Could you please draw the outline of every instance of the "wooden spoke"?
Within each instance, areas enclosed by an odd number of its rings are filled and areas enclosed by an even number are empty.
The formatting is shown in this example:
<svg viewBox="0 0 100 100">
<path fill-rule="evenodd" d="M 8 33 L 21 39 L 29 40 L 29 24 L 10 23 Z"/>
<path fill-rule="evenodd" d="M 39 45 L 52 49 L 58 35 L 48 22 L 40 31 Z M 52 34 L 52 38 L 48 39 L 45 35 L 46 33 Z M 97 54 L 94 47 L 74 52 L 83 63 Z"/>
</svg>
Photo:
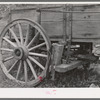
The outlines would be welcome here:
<svg viewBox="0 0 100 100">
<path fill-rule="evenodd" d="M 16 41 L 18 45 L 19 47 L 20 45 L 20 43 L 16 35 L 12 29 L 9 29 Z"/>
<path fill-rule="evenodd" d="M 15 44 L 8 39 L 4 37 L 3 38 L 6 42 L 10 44 L 14 47 L 17 47 Z"/>
<path fill-rule="evenodd" d="M 28 48 L 32 45 L 39 35 L 39 33 L 38 31 L 34 37 L 27 46 Z"/>
<path fill-rule="evenodd" d="M 12 57 L 9 57 L 3 60 L 3 62 L 5 62 L 14 58 L 14 56 L 10 56 Z"/>
<path fill-rule="evenodd" d="M 44 43 L 42 43 L 33 47 L 28 50 L 30 51 L 36 49 L 42 46 L 46 45 L 45 41 Z"/>
<path fill-rule="evenodd" d="M 37 78 L 37 76 L 35 71 L 29 59 L 26 60 L 32 72 L 34 77 L 35 77 L 36 80 Z"/>
<path fill-rule="evenodd" d="M 40 63 L 30 56 L 28 58 L 35 63 L 42 69 L 44 70 L 45 69 Z"/>
<path fill-rule="evenodd" d="M 18 60 L 16 61 L 15 62 L 10 68 L 8 71 L 9 73 L 11 71 L 18 62 Z"/>
<path fill-rule="evenodd" d="M 29 32 L 29 24 L 27 27 L 27 31 L 25 40 L 24 45 L 26 46 L 28 44 Z"/>
<path fill-rule="evenodd" d="M 29 55 L 37 56 L 42 57 L 46 57 L 47 59 L 47 55 L 43 54 L 36 53 L 30 52 L 29 51 Z"/>
<path fill-rule="evenodd" d="M 21 59 L 18 67 L 17 76 L 16 74 L 16 79 L 18 79 L 20 71 L 22 65 L 22 61 Z"/>
<path fill-rule="evenodd" d="M 18 23 L 19 31 L 21 43 L 21 44 L 25 43 L 23 42 L 24 38 L 23 40 L 22 28 L 20 23 Z"/>
<path fill-rule="evenodd" d="M 25 60 L 24 62 L 24 68 L 25 80 L 26 85 L 27 83 L 27 77 L 28 79 L 27 74 L 28 76 L 27 71 L 27 64 Z"/>
<path fill-rule="evenodd" d="M 1 51 L 4 51 L 13 52 L 13 49 L 4 48 L 0 48 Z"/>
</svg>

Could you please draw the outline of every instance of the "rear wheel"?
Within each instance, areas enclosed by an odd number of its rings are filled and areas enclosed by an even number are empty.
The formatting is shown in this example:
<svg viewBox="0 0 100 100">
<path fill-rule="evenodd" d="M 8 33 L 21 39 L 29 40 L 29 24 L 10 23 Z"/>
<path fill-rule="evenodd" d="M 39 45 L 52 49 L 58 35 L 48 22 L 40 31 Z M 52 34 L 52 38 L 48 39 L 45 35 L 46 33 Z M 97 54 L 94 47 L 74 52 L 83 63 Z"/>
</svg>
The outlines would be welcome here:
<svg viewBox="0 0 100 100">
<path fill-rule="evenodd" d="M 4 73 L 8 78 L 17 82 L 18 83 L 28 85 L 30 86 L 31 85 L 35 86 L 36 85 L 45 77 L 47 66 L 48 68 L 47 62 L 48 64 L 48 59 L 49 57 L 48 52 L 51 46 L 50 40 L 49 39 L 44 30 L 38 23 L 25 19 L 17 19 L 8 24 L 4 29 L 1 34 L 0 41 L 0 61 L 1 67 Z M 30 25 L 34 30 L 34 31 L 30 33 Z M 30 40 L 29 36 L 30 34 L 34 34 L 32 38 Z"/>
</svg>

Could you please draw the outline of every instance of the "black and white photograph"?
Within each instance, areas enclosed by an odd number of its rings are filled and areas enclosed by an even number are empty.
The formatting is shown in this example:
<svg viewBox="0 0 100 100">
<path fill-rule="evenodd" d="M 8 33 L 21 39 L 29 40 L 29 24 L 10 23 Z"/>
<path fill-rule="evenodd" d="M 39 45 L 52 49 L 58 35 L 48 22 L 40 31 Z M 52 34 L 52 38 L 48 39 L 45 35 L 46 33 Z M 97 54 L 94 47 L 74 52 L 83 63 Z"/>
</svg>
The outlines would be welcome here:
<svg viewBox="0 0 100 100">
<path fill-rule="evenodd" d="M 47 3 L 43 4 L 27 4 L 29 3 L 12 4 L 0 4 L 0 88 L 99 88 L 100 86 L 100 4 L 95 4 L 91 3 L 83 4 L 66 3 L 60 4 L 61 3 L 51 4 Z M 57 90 L 53 90 L 54 93 Z"/>
</svg>

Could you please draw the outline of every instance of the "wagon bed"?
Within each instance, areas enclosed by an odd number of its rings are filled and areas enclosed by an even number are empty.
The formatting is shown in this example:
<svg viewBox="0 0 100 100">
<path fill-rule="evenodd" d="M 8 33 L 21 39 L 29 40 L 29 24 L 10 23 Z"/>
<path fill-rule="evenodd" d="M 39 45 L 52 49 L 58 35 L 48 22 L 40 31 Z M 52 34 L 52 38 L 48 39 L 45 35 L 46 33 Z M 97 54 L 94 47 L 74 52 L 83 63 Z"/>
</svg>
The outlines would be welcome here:
<svg viewBox="0 0 100 100">
<path fill-rule="evenodd" d="M 63 6 L 64 5 L 48 5 L 48 7 L 36 8 L 17 9 L 15 9 L 10 11 L 9 16 L 7 15 L 6 21 L 5 22 L 1 20 L 1 22 L 6 23 L 0 27 L 3 27 L 8 23 L 13 20 L 18 19 L 29 19 L 37 22 L 41 24 L 41 25 L 45 30 L 46 31 L 48 36 L 53 40 L 57 40 L 62 39 L 62 38 L 64 34 L 64 27 L 67 27 L 66 28 L 66 34 L 67 36 L 70 32 L 70 31 L 71 26 L 67 24 L 70 24 L 70 21 L 72 20 L 72 41 L 77 42 L 96 42 L 100 40 L 99 37 L 99 32 L 100 18 L 99 20 L 100 13 L 100 9 L 99 5 L 73 5 L 73 11 L 69 9 L 72 9 L 67 7 L 66 6 L 66 10 Z M 71 19 L 70 18 L 69 19 L 70 15 L 68 12 L 72 11 L 73 13 L 73 18 Z M 67 25 L 65 26 L 64 25 L 64 19 L 69 22 L 66 22 Z M 62 11 L 67 11 L 65 19 L 64 17 L 64 12 Z M 37 9 L 40 9 L 40 12 L 37 12 Z M 58 12 L 61 11 L 63 12 Z M 69 30 L 67 30 L 68 28 Z"/>
</svg>

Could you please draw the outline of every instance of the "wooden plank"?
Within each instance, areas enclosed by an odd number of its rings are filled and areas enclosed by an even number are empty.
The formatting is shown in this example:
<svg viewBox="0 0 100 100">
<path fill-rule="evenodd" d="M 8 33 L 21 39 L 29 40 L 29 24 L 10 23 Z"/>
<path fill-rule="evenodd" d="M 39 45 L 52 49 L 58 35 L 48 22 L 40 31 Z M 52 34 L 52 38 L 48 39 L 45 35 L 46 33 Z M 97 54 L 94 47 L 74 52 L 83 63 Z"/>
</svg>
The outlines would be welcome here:
<svg viewBox="0 0 100 100">
<path fill-rule="evenodd" d="M 51 72 L 52 80 L 56 79 L 55 78 L 55 66 L 62 64 L 61 63 L 62 56 L 64 45 L 59 44 L 55 43 L 53 43 L 52 47 L 53 45 L 52 50 L 52 54 L 51 67 Z"/>
<path fill-rule="evenodd" d="M 60 72 L 66 72 L 75 68 L 82 65 L 82 61 L 73 61 L 68 64 L 63 64 L 55 66 L 55 71 Z"/>
<path fill-rule="evenodd" d="M 1 19 L 0 22 L 0 35 L 2 31 L 7 24 L 7 22 L 8 24 L 7 19 Z"/>
<path fill-rule="evenodd" d="M 42 26 L 46 31 L 49 37 L 53 36 L 54 35 L 58 35 L 56 36 L 63 35 L 63 14 L 61 13 L 57 13 L 53 12 L 55 13 L 49 12 L 41 12 L 41 24 Z M 61 10 L 62 9 L 63 11 L 63 8 L 54 8 L 56 9 L 51 8 L 51 9 L 56 10 Z"/>
<path fill-rule="evenodd" d="M 90 43 L 90 42 L 95 43 L 100 43 L 100 37 L 96 38 L 82 38 L 78 37 L 80 38 L 74 38 L 73 37 L 72 42 L 79 42 L 77 43 L 81 42 Z"/>
<path fill-rule="evenodd" d="M 99 30 L 100 32 L 100 21 L 98 21 L 100 18 L 100 13 L 92 13 L 95 12 L 100 12 L 100 7 L 98 6 L 82 6 L 80 7 L 76 7 L 75 6 L 74 11 L 83 12 L 81 13 L 73 13 L 73 30 L 72 41 L 75 40 L 77 42 L 81 42 L 79 41 L 84 42 L 95 41 L 97 40 L 92 41 L 94 40 L 92 39 L 100 37 Z M 51 37 L 53 36 L 57 36 L 55 35 L 59 36 L 63 35 L 63 13 L 49 12 L 42 12 L 42 19 L 40 20 L 45 21 L 47 21 L 49 22 L 42 22 L 42 26 L 46 31 L 49 36 Z M 56 9 L 50 9 L 53 10 L 63 10 L 60 8 Z M 90 13 L 83 13 L 85 12 L 92 12 Z M 96 21 L 91 21 L 91 20 L 95 20 Z M 57 38 L 58 40 L 60 39 L 58 38 Z M 89 40 L 87 39 L 90 38 Z M 55 21 L 54 23 L 53 20 L 54 21 Z M 51 21 L 51 22 L 48 21 Z M 60 21 L 62 22 L 59 22 Z"/>
<path fill-rule="evenodd" d="M 55 66 L 61 64 L 61 60 L 64 47 L 64 45 L 55 43 L 54 42 L 52 46 L 54 47 L 52 47 L 53 59 L 52 59 Z"/>
<path fill-rule="evenodd" d="M 17 11 L 15 12 L 17 13 L 13 12 L 12 13 L 12 20 L 19 19 L 29 19 L 33 21 L 36 21 L 37 23 L 38 17 L 38 12 L 37 14 L 36 10 L 28 10 L 30 11 L 24 10 L 21 10 Z"/>
<path fill-rule="evenodd" d="M 63 22 L 61 21 L 57 21 L 59 22 L 41 22 L 42 27 L 44 28 L 49 37 L 52 37 L 54 35 L 58 35 L 56 36 L 63 35 Z"/>
<path fill-rule="evenodd" d="M 100 32 L 99 34 L 100 28 L 100 21 L 95 21 L 97 20 L 99 20 L 100 16 L 100 13 L 84 13 L 85 12 L 96 12 L 94 11 L 98 12 L 100 11 L 100 7 L 98 5 L 98 7 L 96 6 L 86 7 L 82 6 L 84 7 L 78 7 L 74 8 L 74 11 L 82 11 L 83 13 L 73 13 L 73 21 L 74 19 L 73 24 L 73 30 L 72 41 L 74 40 L 78 42 L 95 42 L 96 40 L 96 38 L 100 38 Z M 93 19 L 94 21 L 92 21 Z"/>
</svg>

